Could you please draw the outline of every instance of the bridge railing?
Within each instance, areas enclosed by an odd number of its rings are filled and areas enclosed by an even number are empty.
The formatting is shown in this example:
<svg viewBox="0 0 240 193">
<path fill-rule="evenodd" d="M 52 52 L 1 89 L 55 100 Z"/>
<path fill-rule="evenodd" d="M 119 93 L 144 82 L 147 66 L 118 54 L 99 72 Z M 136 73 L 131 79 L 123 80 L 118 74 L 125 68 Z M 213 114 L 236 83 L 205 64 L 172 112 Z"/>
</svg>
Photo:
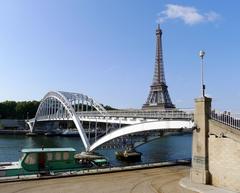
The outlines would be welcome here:
<svg viewBox="0 0 240 193">
<path fill-rule="evenodd" d="M 193 110 L 188 109 L 180 110 L 176 109 L 172 110 L 173 109 L 169 110 L 153 111 L 154 110 L 149 111 L 145 110 L 134 110 L 130 109 L 132 110 L 119 110 L 107 111 L 106 114 L 100 114 L 99 112 L 95 111 L 89 111 L 77 112 L 77 115 L 81 117 L 116 117 L 131 118 L 135 118 L 162 119 L 193 119 Z"/>
<path fill-rule="evenodd" d="M 98 117 L 105 118 L 131 118 L 136 119 L 134 118 L 147 119 L 186 119 L 193 120 L 193 109 L 182 109 L 184 110 L 178 109 L 160 110 L 156 111 L 150 110 L 152 111 L 135 109 L 131 109 L 129 110 L 115 110 L 107 111 L 107 112 L 103 114 L 97 111 L 84 111 L 76 112 L 77 116 L 84 118 L 94 118 Z M 38 120 L 53 120 L 62 119 L 67 120 L 71 118 L 67 115 L 63 116 L 59 116 L 58 114 L 54 114 L 50 115 L 43 115 L 38 117 Z"/>
<path fill-rule="evenodd" d="M 222 112 L 218 112 L 214 110 L 212 112 L 211 110 L 211 115 L 210 115 L 212 119 L 217 121 L 234 128 L 239 129 L 240 129 L 240 114 L 233 114 L 229 112 L 226 111 Z"/>
<path fill-rule="evenodd" d="M 49 120 L 71 120 L 71 117 L 69 115 L 65 115 L 59 116 L 57 114 L 54 114 L 50 115 L 44 115 L 38 116 L 37 120 L 39 121 L 40 119 L 40 121 L 43 120 L 41 121 L 46 120 L 44 121 Z M 32 120 L 36 120 L 34 119 L 36 118 L 32 119 Z"/>
</svg>

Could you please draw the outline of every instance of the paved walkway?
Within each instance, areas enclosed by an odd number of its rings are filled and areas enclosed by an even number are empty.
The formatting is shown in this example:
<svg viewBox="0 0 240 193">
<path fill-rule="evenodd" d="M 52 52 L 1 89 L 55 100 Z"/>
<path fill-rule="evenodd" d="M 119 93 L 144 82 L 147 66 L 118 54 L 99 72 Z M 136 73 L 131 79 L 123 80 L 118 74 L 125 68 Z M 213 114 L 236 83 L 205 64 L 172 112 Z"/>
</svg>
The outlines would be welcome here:
<svg viewBox="0 0 240 193">
<path fill-rule="evenodd" d="M 104 174 L 73 177 L 54 179 L 43 180 L 27 181 L 4 183 L 0 183 L 0 193 L 67 193 L 181 193 L 179 184 L 179 180 L 189 174 L 189 167 L 183 166 L 173 166 L 169 167 L 165 167 L 149 169 L 130 171 L 121 172 Z"/>
<path fill-rule="evenodd" d="M 213 186 L 200 184 L 194 183 L 190 181 L 189 177 L 184 177 L 186 178 L 181 179 L 179 183 L 186 191 L 186 193 L 188 189 L 189 192 L 208 193 L 237 193 L 232 191 L 231 191 L 220 188 L 215 187 Z"/>
</svg>

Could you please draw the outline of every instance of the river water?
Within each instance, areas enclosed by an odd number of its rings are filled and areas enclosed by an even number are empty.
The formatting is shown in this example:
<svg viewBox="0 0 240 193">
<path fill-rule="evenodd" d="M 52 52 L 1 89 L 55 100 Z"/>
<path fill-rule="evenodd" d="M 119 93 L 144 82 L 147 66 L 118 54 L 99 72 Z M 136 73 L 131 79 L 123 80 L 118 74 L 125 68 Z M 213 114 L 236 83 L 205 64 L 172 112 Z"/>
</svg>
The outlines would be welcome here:
<svg viewBox="0 0 240 193">
<path fill-rule="evenodd" d="M 20 158 L 21 154 L 21 149 L 26 148 L 40 147 L 44 144 L 44 147 L 73 147 L 79 152 L 83 151 L 84 149 L 83 145 L 79 137 L 66 137 L 56 136 L 52 137 L 42 136 L 36 136 L 32 137 L 23 135 L 0 135 L 0 162 L 12 161 L 16 161 Z M 189 158 L 191 157 L 192 134 L 180 134 L 174 135 L 163 136 L 160 138 L 138 147 L 137 150 L 143 153 L 142 158 L 142 163 L 156 162 L 169 160 Z M 115 154 L 116 149 L 100 149 L 96 151 L 107 157 L 111 164 L 112 165 L 125 165 L 127 164 L 115 159 Z"/>
</svg>

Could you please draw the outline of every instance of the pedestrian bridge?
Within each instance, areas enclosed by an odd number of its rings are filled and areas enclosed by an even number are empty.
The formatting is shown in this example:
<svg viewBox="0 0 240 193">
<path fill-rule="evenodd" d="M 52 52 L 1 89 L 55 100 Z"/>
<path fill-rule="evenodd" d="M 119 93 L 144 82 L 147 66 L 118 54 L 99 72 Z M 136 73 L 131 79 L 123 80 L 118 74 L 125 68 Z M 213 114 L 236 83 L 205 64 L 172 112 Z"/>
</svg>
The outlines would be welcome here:
<svg viewBox="0 0 240 193">
<path fill-rule="evenodd" d="M 31 131 L 34 132 L 36 122 L 53 121 L 69 120 L 73 121 L 78 131 L 84 145 L 86 151 L 91 151 L 105 143 L 116 138 L 140 132 L 153 131 L 168 131 L 186 129 L 191 129 L 193 126 L 193 111 L 186 111 L 178 109 L 174 109 L 155 111 L 140 110 L 138 109 L 117 110 L 107 111 L 102 105 L 86 95 L 78 93 L 63 92 L 61 91 L 56 92 L 50 91 L 42 99 L 36 114 L 34 118 L 27 121 Z M 83 127 L 82 122 L 95 123 L 95 130 L 98 130 L 97 124 L 101 123 L 106 125 L 106 129 L 103 136 L 95 141 L 91 146 L 90 140 L 87 136 L 86 131 Z M 115 129 L 110 130 L 110 127 Z"/>
</svg>

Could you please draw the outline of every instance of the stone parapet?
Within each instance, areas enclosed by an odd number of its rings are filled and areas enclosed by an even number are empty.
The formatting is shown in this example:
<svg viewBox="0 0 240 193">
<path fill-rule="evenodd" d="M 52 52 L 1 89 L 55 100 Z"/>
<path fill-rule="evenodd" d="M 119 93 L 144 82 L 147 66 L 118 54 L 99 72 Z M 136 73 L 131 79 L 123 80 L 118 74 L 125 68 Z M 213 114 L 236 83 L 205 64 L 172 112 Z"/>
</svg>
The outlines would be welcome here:
<svg viewBox="0 0 240 193">
<path fill-rule="evenodd" d="M 186 178 L 182 178 L 179 182 L 180 188 L 181 193 L 237 193 L 223 188 L 215 187 L 210 185 L 206 185 L 192 182 L 189 177 L 184 177 Z"/>
</svg>

